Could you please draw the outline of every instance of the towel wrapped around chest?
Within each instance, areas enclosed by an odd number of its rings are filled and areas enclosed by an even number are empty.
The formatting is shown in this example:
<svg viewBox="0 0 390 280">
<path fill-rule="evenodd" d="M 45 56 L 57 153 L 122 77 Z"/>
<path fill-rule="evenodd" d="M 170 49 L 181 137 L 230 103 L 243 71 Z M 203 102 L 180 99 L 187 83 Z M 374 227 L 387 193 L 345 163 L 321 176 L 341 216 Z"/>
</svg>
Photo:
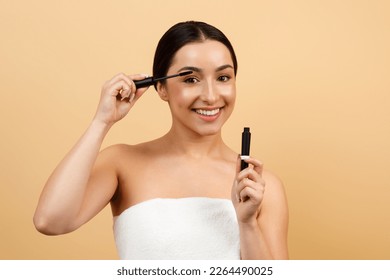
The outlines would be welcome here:
<svg viewBox="0 0 390 280">
<path fill-rule="evenodd" d="M 113 227 L 116 246 L 120 259 L 136 259 L 140 260 L 165 259 L 181 259 L 185 260 L 196 259 L 234 259 L 240 259 L 239 232 L 235 210 L 231 201 L 227 199 L 200 197 L 191 197 L 187 198 L 157 198 L 145 201 L 130 207 L 114 218 L 114 223 Z"/>
</svg>

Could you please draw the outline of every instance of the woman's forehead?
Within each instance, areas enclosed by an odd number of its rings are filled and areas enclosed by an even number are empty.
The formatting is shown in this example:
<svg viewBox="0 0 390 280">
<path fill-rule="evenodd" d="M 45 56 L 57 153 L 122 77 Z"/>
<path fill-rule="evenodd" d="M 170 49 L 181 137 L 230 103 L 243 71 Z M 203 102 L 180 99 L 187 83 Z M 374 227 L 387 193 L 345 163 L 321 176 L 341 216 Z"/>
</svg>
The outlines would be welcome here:
<svg viewBox="0 0 390 280">
<path fill-rule="evenodd" d="M 223 43 L 213 40 L 206 40 L 201 42 L 195 42 L 187 44 L 178 50 L 175 55 L 172 61 L 171 68 L 181 68 L 187 66 L 192 66 L 202 68 L 206 66 L 219 67 L 222 65 L 233 65 L 233 61 L 229 50 Z"/>
</svg>

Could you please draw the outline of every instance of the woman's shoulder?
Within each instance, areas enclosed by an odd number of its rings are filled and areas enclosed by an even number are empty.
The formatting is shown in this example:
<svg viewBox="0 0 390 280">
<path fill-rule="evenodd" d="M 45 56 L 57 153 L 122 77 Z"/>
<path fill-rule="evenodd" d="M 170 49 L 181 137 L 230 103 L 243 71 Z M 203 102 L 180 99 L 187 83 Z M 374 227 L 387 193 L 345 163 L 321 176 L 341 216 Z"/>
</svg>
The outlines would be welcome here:
<svg viewBox="0 0 390 280">
<path fill-rule="evenodd" d="M 133 145 L 120 143 L 121 144 L 115 144 L 108 146 L 105 148 L 100 152 L 101 156 L 109 158 L 120 158 L 125 159 L 123 158 L 131 157 L 133 158 L 139 156 L 145 157 L 148 155 L 156 153 L 158 145 L 154 139 L 153 141 L 145 142 Z"/>
<path fill-rule="evenodd" d="M 125 144 L 114 144 L 106 147 L 100 151 L 99 156 L 100 159 L 105 160 L 112 161 L 110 160 L 121 158 L 124 156 L 122 155 L 130 154 L 134 153 L 134 146 Z"/>
<path fill-rule="evenodd" d="M 266 197 L 267 195 L 268 199 L 275 200 L 280 202 L 285 200 L 286 196 L 285 188 L 282 180 L 274 173 L 268 170 L 264 170 L 262 174 L 263 180 L 264 178 L 265 183 Z"/>
<path fill-rule="evenodd" d="M 285 188 L 283 183 L 281 179 L 277 175 L 272 172 L 268 170 L 264 170 L 262 176 L 265 182 L 265 188 L 263 208 L 272 209 L 280 209 L 283 213 L 287 213 L 287 200 Z"/>
<path fill-rule="evenodd" d="M 270 170 L 264 169 L 262 174 L 263 178 L 268 186 L 269 185 L 276 187 L 274 188 L 284 188 L 283 183 L 279 176 L 278 176 Z"/>
</svg>

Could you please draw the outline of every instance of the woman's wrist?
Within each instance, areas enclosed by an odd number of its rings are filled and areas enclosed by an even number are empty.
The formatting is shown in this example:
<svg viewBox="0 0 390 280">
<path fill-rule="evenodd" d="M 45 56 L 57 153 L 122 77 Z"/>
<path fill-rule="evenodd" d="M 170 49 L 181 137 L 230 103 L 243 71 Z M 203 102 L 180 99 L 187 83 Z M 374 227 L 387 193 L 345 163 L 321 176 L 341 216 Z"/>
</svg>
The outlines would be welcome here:
<svg viewBox="0 0 390 280">
<path fill-rule="evenodd" d="M 258 230 L 259 228 L 258 223 L 256 218 L 253 218 L 246 221 L 238 221 L 239 228 L 243 230 Z"/>
<path fill-rule="evenodd" d="M 105 134 L 109 131 L 113 124 L 109 124 L 96 118 L 94 118 L 90 124 L 90 128 L 99 132 L 101 132 Z"/>
</svg>

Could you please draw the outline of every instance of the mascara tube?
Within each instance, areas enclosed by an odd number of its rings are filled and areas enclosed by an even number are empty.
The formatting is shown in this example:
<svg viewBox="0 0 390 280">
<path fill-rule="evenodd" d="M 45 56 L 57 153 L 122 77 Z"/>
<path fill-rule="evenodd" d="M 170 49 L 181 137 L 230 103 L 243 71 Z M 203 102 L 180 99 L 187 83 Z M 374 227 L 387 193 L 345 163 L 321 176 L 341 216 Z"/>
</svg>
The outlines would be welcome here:
<svg viewBox="0 0 390 280">
<path fill-rule="evenodd" d="M 248 127 L 244 127 L 244 129 L 242 133 L 242 137 L 241 154 L 241 170 L 242 170 L 248 167 L 248 163 L 245 162 L 244 159 L 249 158 L 250 152 L 250 143 L 251 137 L 250 128 Z"/>
</svg>

